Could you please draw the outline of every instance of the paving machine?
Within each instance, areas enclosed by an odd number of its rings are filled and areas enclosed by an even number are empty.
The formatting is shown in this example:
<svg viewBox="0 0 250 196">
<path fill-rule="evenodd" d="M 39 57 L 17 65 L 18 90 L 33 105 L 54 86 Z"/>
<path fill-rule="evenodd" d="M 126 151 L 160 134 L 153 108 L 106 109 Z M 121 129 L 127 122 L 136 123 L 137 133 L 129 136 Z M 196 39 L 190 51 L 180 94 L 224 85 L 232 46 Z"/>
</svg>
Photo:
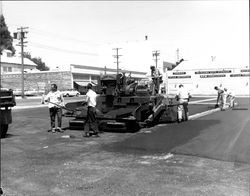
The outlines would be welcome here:
<svg viewBox="0 0 250 196">
<path fill-rule="evenodd" d="M 15 106 L 16 104 L 15 98 L 11 89 L 1 88 L 0 89 L 0 134 L 1 138 L 4 138 L 6 136 L 8 129 L 9 124 L 13 123 L 12 122 L 12 117 L 11 108 Z"/>
<path fill-rule="evenodd" d="M 170 104 L 167 98 L 161 94 L 158 93 L 160 84 L 162 81 L 160 74 L 155 75 L 155 67 L 151 66 L 151 70 L 152 80 L 150 84 L 145 82 L 135 80 L 130 77 L 126 77 L 125 73 L 114 75 L 104 75 L 100 77 L 101 93 L 97 98 L 96 115 L 98 122 L 100 131 L 129 132 L 134 132 L 139 130 L 140 128 L 152 126 L 161 122 L 165 122 L 170 120 L 168 114 L 168 108 Z M 69 121 L 69 129 L 83 129 L 87 113 L 87 107 L 84 102 L 74 102 L 65 104 L 66 108 L 71 108 L 64 116 L 74 116 L 75 118 Z M 71 112 L 73 108 L 75 111 Z"/>
</svg>

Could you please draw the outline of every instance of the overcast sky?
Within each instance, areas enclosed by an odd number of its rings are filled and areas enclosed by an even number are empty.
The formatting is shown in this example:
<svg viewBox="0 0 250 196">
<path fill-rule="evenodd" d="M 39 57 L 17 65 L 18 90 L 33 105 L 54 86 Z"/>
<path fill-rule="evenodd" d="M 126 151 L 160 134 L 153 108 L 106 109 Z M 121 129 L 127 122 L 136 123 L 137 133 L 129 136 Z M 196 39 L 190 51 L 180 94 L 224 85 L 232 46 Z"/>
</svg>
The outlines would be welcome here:
<svg viewBox="0 0 250 196">
<path fill-rule="evenodd" d="M 105 1 L 31 1 L 2 1 L 2 10 L 7 24 L 11 33 L 15 32 L 18 27 L 29 27 L 26 41 L 29 41 L 25 50 L 30 52 L 33 57 L 41 57 L 48 67 L 53 68 L 57 66 L 64 68 L 74 63 L 85 65 L 116 67 L 111 55 L 116 53 L 111 47 L 119 47 L 121 42 L 122 47 L 126 47 L 124 43 L 128 44 L 143 43 L 142 48 L 145 41 L 145 35 L 148 35 L 148 41 L 153 50 L 160 50 L 160 59 L 171 62 L 176 62 L 176 49 L 179 48 L 179 56 L 190 61 L 201 62 L 206 62 L 211 61 L 211 56 L 216 56 L 216 60 L 222 63 L 238 66 L 249 66 L 249 4 L 248 0 L 222 1 L 219 1 Z M 126 61 L 127 52 L 121 50 L 121 65 L 124 68 L 132 68 L 139 70 L 146 69 L 136 65 L 136 59 L 133 66 L 130 61 Z M 138 47 L 133 52 L 134 56 L 129 58 L 140 59 L 146 54 Z M 109 60 L 100 62 L 105 46 L 108 51 L 105 55 L 109 55 Z M 152 59 L 151 54 L 146 58 Z"/>
</svg>

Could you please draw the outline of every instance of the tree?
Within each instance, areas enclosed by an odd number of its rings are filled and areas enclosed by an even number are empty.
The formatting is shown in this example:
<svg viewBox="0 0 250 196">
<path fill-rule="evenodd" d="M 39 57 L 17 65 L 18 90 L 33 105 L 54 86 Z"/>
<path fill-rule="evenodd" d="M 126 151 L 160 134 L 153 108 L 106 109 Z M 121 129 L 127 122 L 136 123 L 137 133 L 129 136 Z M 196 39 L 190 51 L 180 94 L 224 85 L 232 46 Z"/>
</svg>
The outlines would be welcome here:
<svg viewBox="0 0 250 196">
<path fill-rule="evenodd" d="M 37 67 L 36 68 L 41 71 L 47 71 L 49 70 L 49 66 L 48 68 L 45 63 L 44 63 L 40 57 L 36 57 L 32 58 L 30 53 L 24 53 L 24 57 L 29 59 L 36 64 L 37 64 Z"/>
<path fill-rule="evenodd" d="M 5 22 L 5 19 L 3 15 L 1 13 L 0 18 L 0 54 L 2 54 L 2 51 L 6 49 L 11 51 L 14 56 L 15 52 L 15 49 L 12 44 L 13 40 L 13 38 L 11 36 L 7 26 Z"/>
</svg>

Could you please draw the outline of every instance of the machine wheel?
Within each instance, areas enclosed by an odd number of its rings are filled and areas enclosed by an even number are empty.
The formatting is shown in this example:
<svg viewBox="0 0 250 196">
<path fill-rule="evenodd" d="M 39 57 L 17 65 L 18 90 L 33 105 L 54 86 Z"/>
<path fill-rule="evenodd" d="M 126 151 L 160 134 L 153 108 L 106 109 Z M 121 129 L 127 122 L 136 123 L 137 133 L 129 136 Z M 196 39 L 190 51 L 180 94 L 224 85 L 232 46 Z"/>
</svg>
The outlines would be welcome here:
<svg viewBox="0 0 250 196">
<path fill-rule="evenodd" d="M 8 130 L 8 124 L 1 124 L 0 127 L 1 138 L 5 138 Z"/>
</svg>

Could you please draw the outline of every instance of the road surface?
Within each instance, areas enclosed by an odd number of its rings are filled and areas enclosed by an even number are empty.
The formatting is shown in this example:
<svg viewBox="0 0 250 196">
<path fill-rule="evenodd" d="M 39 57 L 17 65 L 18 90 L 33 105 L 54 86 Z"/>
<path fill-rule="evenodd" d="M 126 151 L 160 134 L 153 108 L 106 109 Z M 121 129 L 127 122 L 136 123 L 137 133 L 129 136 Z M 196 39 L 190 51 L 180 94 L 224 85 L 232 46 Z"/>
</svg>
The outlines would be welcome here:
<svg viewBox="0 0 250 196">
<path fill-rule="evenodd" d="M 82 131 L 67 130 L 63 133 L 52 134 L 47 132 L 49 128 L 49 122 L 48 107 L 40 107 L 38 102 L 33 104 L 34 108 L 17 108 L 13 110 L 13 123 L 10 128 L 8 137 L 1 140 L 1 185 L 6 195 L 34 196 L 67 195 L 79 196 L 83 195 L 94 196 L 126 195 L 130 196 L 141 195 L 163 196 L 168 195 L 185 195 L 189 196 L 200 195 L 226 196 L 231 195 L 249 196 L 250 178 L 249 172 L 250 168 L 249 160 L 250 144 L 249 121 L 249 99 L 239 99 L 239 107 L 248 109 L 248 110 L 236 110 L 218 111 L 187 122 L 161 125 L 148 129 L 144 129 L 137 133 L 103 133 L 100 138 L 82 138 Z M 190 104 L 191 115 L 205 111 L 213 106 L 213 100 L 206 104 L 202 103 Z M 63 126 L 68 126 L 68 119 L 64 119 Z"/>
</svg>

